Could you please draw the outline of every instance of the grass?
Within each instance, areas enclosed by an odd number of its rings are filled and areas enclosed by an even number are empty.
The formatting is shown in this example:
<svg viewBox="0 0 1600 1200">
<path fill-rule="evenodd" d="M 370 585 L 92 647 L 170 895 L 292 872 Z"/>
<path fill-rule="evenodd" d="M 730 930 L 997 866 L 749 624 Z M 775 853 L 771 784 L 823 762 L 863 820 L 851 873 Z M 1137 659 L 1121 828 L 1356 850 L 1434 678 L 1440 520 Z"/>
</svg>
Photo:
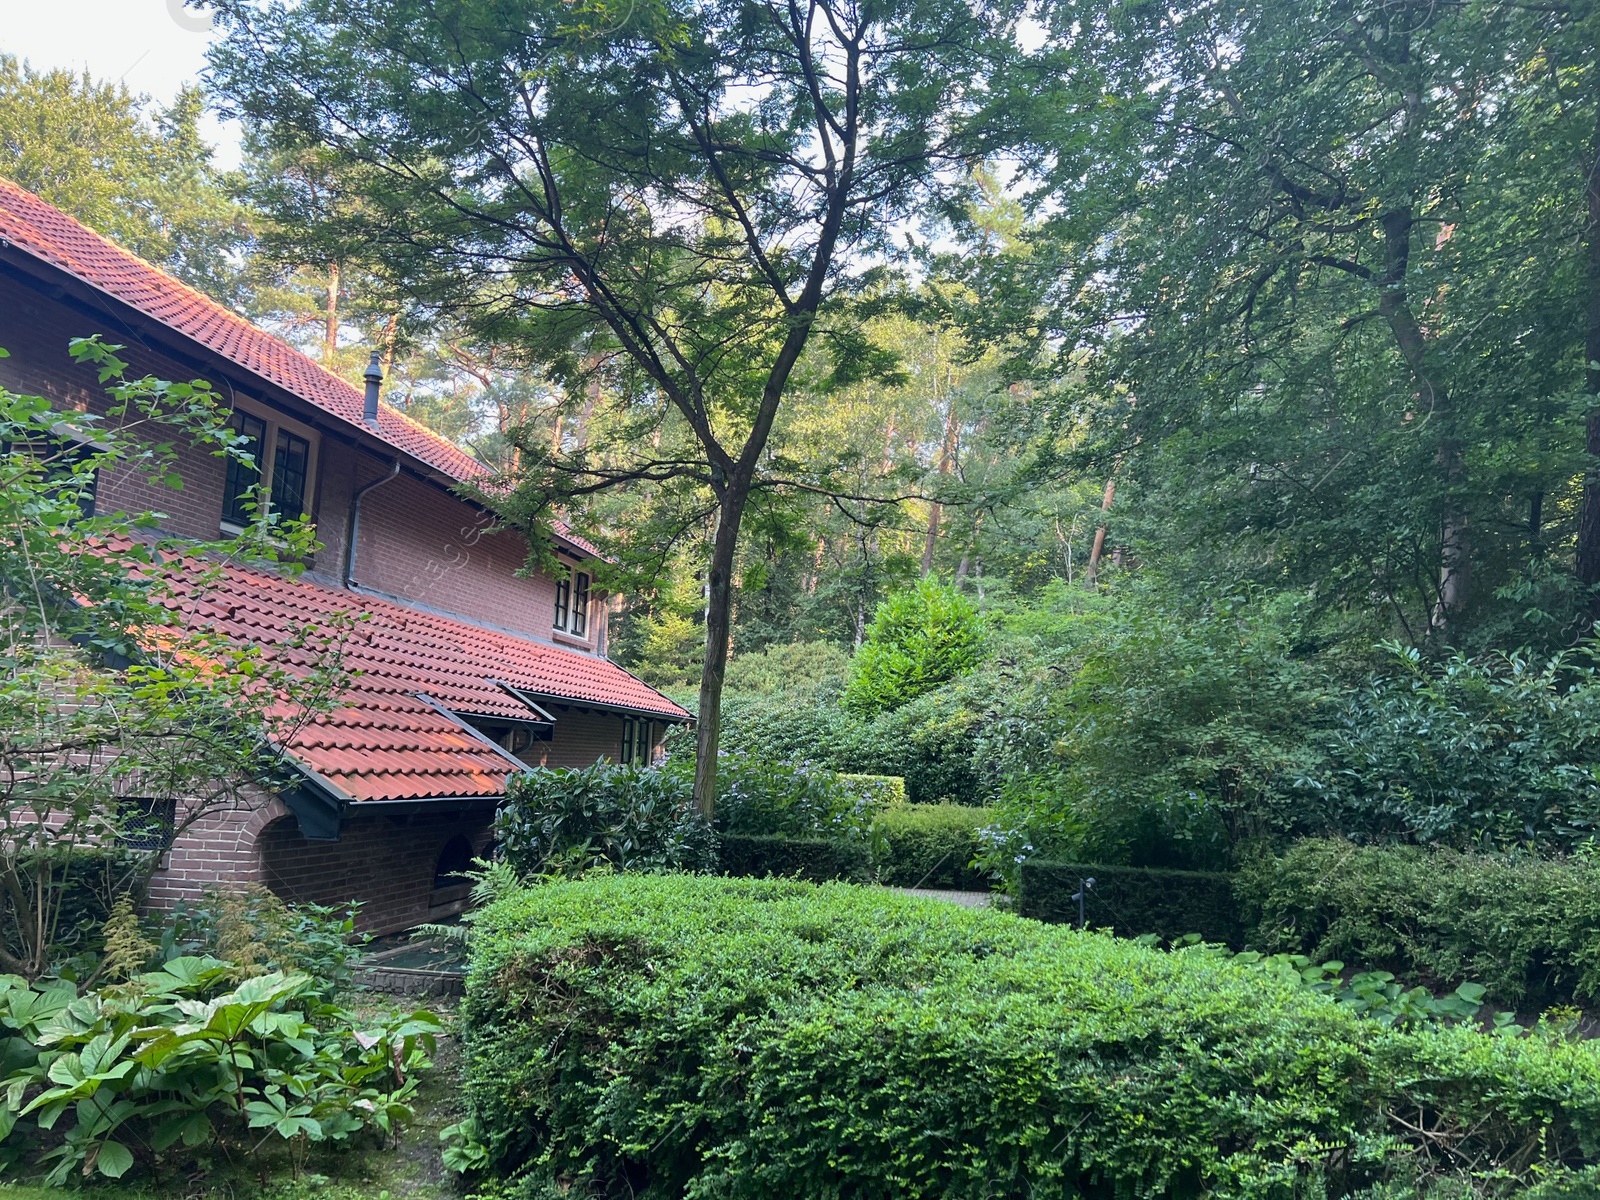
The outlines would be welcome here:
<svg viewBox="0 0 1600 1200">
<path fill-rule="evenodd" d="M 184 1178 L 124 1185 L 106 1180 L 88 1181 L 73 1192 L 21 1183 L 0 1182 L 0 1200 L 62 1200 L 73 1193 L 108 1200 L 299 1200 L 459 1200 L 460 1195 L 441 1162 L 439 1132 L 461 1117 L 455 1042 L 449 1036 L 441 1037 L 432 1070 L 425 1074 L 415 1100 L 415 1120 L 403 1128 L 398 1141 L 377 1146 L 366 1140 L 354 1148 L 313 1150 L 298 1179 L 286 1154 Z M 438 1001 L 424 1002 L 449 1023 L 449 1013 Z M 355 1000 L 350 1007 L 362 1007 L 362 1000 Z"/>
</svg>

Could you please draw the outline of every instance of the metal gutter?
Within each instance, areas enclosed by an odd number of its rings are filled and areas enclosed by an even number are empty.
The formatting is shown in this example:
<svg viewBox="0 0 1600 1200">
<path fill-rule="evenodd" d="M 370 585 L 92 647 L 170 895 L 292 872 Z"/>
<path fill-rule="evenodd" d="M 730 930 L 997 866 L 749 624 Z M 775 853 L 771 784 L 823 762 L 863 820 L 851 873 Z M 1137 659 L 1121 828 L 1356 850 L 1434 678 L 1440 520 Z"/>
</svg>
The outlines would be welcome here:
<svg viewBox="0 0 1600 1200">
<path fill-rule="evenodd" d="M 424 693 L 416 693 L 416 698 L 424 703 L 449 720 L 482 744 L 510 763 L 518 773 L 529 772 L 535 768 L 502 747 L 454 712 Z"/>
</svg>

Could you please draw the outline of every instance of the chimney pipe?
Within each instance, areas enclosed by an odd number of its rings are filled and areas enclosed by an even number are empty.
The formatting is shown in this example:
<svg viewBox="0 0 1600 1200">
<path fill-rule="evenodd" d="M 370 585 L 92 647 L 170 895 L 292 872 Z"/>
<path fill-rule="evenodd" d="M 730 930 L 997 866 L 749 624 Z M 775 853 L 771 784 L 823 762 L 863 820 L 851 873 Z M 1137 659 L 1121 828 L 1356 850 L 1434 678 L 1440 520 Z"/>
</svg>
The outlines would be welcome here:
<svg viewBox="0 0 1600 1200">
<path fill-rule="evenodd" d="M 364 421 L 375 430 L 378 426 L 378 409 L 380 389 L 383 378 L 379 351 L 373 350 L 370 361 L 364 372 L 365 385 L 364 412 Z"/>
</svg>

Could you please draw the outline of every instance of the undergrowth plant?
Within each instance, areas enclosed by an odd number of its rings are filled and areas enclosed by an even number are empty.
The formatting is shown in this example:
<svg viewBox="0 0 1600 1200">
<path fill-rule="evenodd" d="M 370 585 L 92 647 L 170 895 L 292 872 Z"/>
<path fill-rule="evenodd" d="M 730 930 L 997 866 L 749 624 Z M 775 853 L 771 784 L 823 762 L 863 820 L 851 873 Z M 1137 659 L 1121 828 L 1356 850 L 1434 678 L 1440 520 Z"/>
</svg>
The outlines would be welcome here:
<svg viewBox="0 0 1600 1200">
<path fill-rule="evenodd" d="M 442 1024 L 427 1010 L 370 1022 L 318 998 L 317 982 L 304 973 L 267 972 L 234 982 L 238 969 L 214 958 L 183 956 L 154 971 L 82 996 L 69 980 L 31 986 L 16 976 L 0 976 L 0 1064 L 6 1070 L 4 1104 L 0 1109 L 0 1164 L 34 1158 L 53 1187 L 75 1175 L 123 1178 L 137 1163 L 150 1171 L 186 1163 L 212 1149 L 234 1160 L 252 1157 L 272 1142 L 287 1143 L 297 1164 L 312 1143 L 346 1141 L 366 1131 L 387 1136 L 412 1116 L 411 1101 Z"/>
</svg>

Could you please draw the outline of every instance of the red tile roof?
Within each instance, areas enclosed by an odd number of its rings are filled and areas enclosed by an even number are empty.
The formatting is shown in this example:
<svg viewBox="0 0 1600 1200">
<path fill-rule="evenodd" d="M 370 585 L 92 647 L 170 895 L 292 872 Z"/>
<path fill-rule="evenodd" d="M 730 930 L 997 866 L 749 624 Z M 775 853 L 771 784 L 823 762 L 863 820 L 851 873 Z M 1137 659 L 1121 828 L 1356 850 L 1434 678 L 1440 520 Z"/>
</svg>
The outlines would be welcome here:
<svg viewBox="0 0 1600 1200">
<path fill-rule="evenodd" d="M 171 606 L 229 636 L 292 660 L 284 645 L 305 627 L 335 638 L 341 618 L 357 615 L 343 643 L 344 666 L 357 674 L 339 706 L 294 732 L 286 747 L 294 757 L 355 800 L 391 800 L 500 795 L 513 768 L 508 761 L 419 696 L 464 715 L 534 719 L 535 714 L 498 685 L 502 683 L 536 695 L 684 720 L 688 713 L 610 661 L 373 598 L 238 566 L 225 566 L 220 581 L 173 600 Z M 557 713 L 555 738 L 561 738 L 561 715 Z"/>
<path fill-rule="evenodd" d="M 6 242 L 96 288 L 328 414 L 460 482 L 487 480 L 491 470 L 455 445 L 381 401 L 376 433 L 363 421 L 364 393 L 298 351 L 152 264 L 113 243 L 35 195 L 0 177 L 0 242 Z M 586 553 L 599 556 L 599 550 L 558 521 L 554 523 L 556 535 Z"/>
</svg>

